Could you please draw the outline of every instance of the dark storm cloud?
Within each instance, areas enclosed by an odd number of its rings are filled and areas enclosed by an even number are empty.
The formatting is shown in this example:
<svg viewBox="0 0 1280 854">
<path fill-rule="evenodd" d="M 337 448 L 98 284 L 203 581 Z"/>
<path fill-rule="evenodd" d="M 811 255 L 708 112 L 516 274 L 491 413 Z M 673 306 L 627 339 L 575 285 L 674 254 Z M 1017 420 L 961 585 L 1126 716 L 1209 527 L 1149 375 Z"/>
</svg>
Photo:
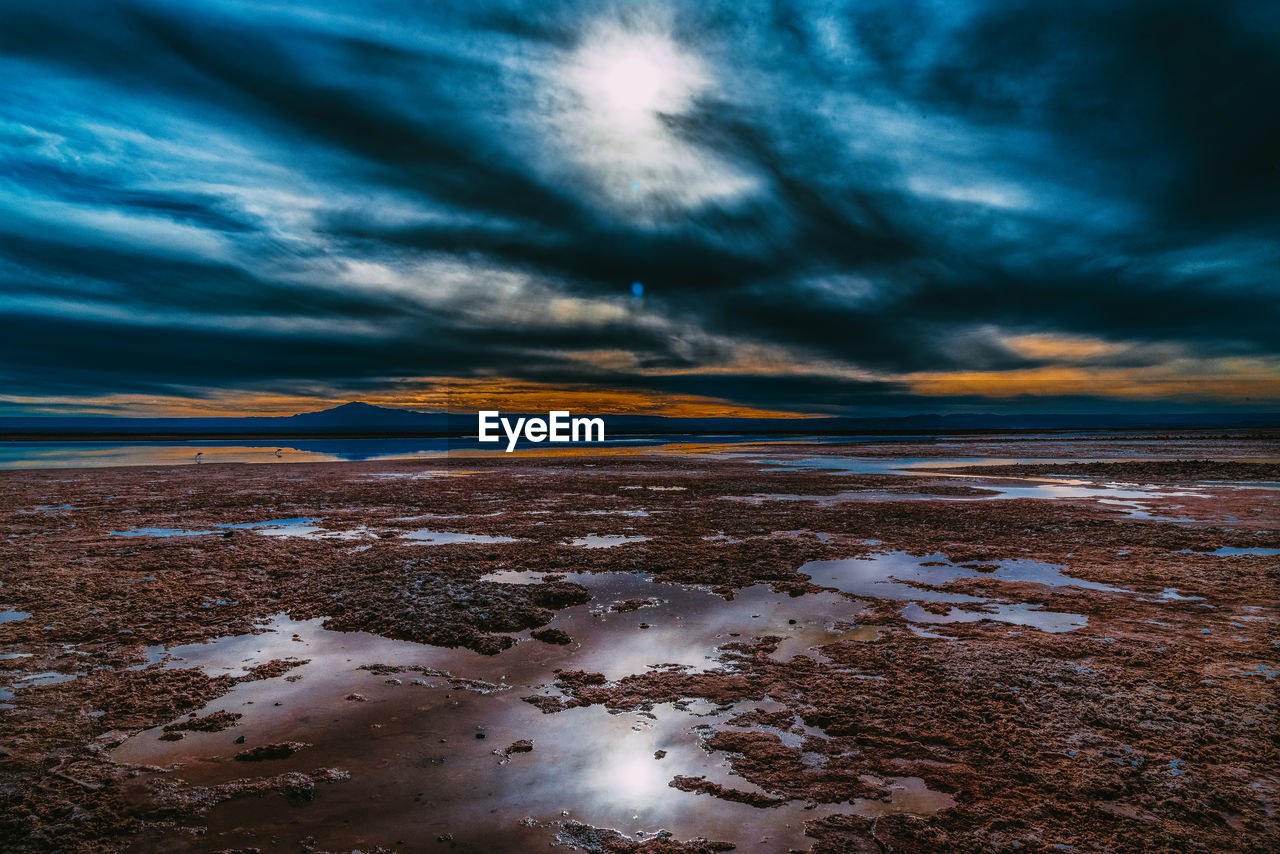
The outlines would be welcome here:
<svg viewBox="0 0 1280 854">
<path fill-rule="evenodd" d="M 595 381 L 769 406 L 838 411 L 919 403 L 894 374 L 1031 368 L 1054 361 L 1008 344 L 1011 336 L 1039 333 L 1123 341 L 1091 364 L 1128 368 L 1177 358 L 1272 358 L 1280 351 L 1280 12 L 1264 3 L 249 3 L 8 4 L 0 27 L 0 378 L 12 396 L 192 392 L 192 389 L 373 388 L 413 376 L 504 376 L 557 382 Z M 672 89 L 628 94 L 603 108 L 590 102 L 600 75 L 592 40 L 607 59 L 658 34 L 677 51 L 657 72 Z M 724 371 L 743 351 L 789 353 L 792 372 Z M 605 367 L 589 354 L 622 349 L 634 353 L 636 369 Z M 660 115 L 637 116 L 624 98 L 653 98 Z M 850 381 L 852 369 L 886 378 Z M 644 285 L 643 299 L 630 296 L 633 281 Z"/>
</svg>

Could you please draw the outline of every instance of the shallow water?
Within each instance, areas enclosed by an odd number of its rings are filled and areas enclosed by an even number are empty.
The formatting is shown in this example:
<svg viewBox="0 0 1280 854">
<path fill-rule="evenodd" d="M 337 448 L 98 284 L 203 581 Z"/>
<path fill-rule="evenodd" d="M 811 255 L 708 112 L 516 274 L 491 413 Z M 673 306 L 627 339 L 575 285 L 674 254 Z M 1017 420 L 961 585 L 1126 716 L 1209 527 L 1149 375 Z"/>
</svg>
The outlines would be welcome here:
<svg viewBox="0 0 1280 854">
<path fill-rule="evenodd" d="M 14 622 L 24 620 L 29 618 L 33 615 L 31 613 L 17 610 L 5 610 L 0 612 L 0 624 L 10 622 Z"/>
<path fill-rule="evenodd" d="M 1045 611 L 1029 604 L 998 602 L 992 598 L 925 588 L 918 585 L 937 587 L 956 580 L 973 579 L 1033 583 L 1049 586 L 1072 587 L 1111 592 L 1128 592 L 1121 589 L 1064 575 L 1059 566 L 1026 559 L 1006 559 L 982 564 L 994 568 L 988 572 L 953 564 L 940 552 L 919 557 L 900 551 L 851 558 L 811 561 L 801 566 L 798 571 L 808 575 L 815 584 L 834 588 L 856 596 L 908 602 L 901 613 L 906 620 L 921 623 L 966 622 L 985 619 L 1033 627 L 1050 632 L 1070 631 L 1087 625 L 1087 618 L 1079 615 Z M 982 612 L 953 608 L 945 615 L 934 614 L 919 606 L 920 602 L 986 605 Z"/>
<path fill-rule="evenodd" d="M 219 532 L 212 530 L 192 530 L 169 528 L 145 527 L 123 531 L 110 531 L 109 535 L 129 537 L 172 537 L 209 535 Z"/>
<path fill-rule="evenodd" d="M 615 679 L 658 666 L 704 669 L 719 666 L 717 646 L 768 634 L 785 638 L 775 656 L 784 659 L 835 639 L 871 640 L 876 632 L 852 626 L 860 606 L 835 593 L 790 597 L 757 585 L 727 600 L 705 589 L 650 581 L 643 575 L 571 573 L 567 579 L 589 586 L 596 599 L 558 612 L 550 627 L 568 631 L 574 642 L 564 646 L 535 642 L 523 631 L 516 646 L 496 656 L 321 629 L 318 620 L 296 622 L 277 616 L 268 633 L 168 649 L 165 666 L 201 667 L 210 673 L 242 674 L 257 663 L 284 657 L 310 660 L 284 678 L 241 684 L 200 713 L 223 709 L 245 714 L 240 725 L 221 733 L 190 733 L 180 742 L 161 742 L 153 729 L 125 742 L 114 754 L 118 761 L 163 765 L 181 761 L 180 777 L 201 784 L 224 782 L 251 772 L 266 774 L 331 766 L 351 771 L 352 780 L 320 787 L 316 809 L 287 808 L 279 797 L 228 802 L 209 812 L 210 842 L 248 844 L 234 829 L 251 825 L 264 834 L 314 835 L 321 846 L 341 847 L 453 833 L 457 841 L 506 850 L 544 848 L 557 831 L 553 823 L 576 820 L 641 838 L 665 829 L 684 839 L 700 834 L 736 842 L 741 850 L 774 851 L 808 847 L 802 822 L 840 811 L 871 816 L 897 811 L 931 812 L 953 805 L 949 796 L 927 790 L 912 778 L 888 781 L 890 799 L 811 807 L 798 801 L 766 810 L 668 787 L 675 775 L 701 776 L 742 791 L 760 791 L 732 773 L 724 755 L 706 751 L 703 738 L 734 715 L 758 707 L 774 712 L 785 707 L 767 699 L 717 706 L 704 702 L 661 704 L 650 713 L 611 714 L 597 705 L 547 715 L 519 698 L 533 694 L 559 695 L 553 684 L 556 669 L 582 669 Z M 312 744 L 293 757 L 248 768 L 230 760 L 237 735 L 245 735 L 245 746 L 296 739 Z M 539 584 L 540 574 L 502 571 L 483 578 L 498 583 Z M 533 739 L 534 751 L 508 757 L 492 753 L 520 739 Z M 372 663 L 417 669 L 390 674 L 358 669 Z M 617 613 L 609 605 L 630 600 L 650 600 L 646 607 Z"/>
<path fill-rule="evenodd" d="M 816 583 L 835 582 L 830 585 L 854 595 L 893 599 L 905 598 L 920 601 L 968 601 L 928 598 L 923 591 L 902 582 L 938 585 L 955 580 L 975 578 L 1087 589 L 1112 592 L 1127 592 L 1120 588 L 1072 577 L 1061 573 L 1065 567 L 1028 559 L 1004 559 L 965 565 L 952 564 L 941 552 L 916 557 L 901 550 L 852 558 L 809 562 L 798 570 L 813 576 Z M 980 571 L 972 566 L 994 567 L 989 571 Z"/>
<path fill-rule="evenodd" d="M 1043 611 L 1037 607 L 1023 603 L 990 603 L 983 611 L 975 612 L 953 607 L 944 616 L 924 610 L 919 604 L 913 602 L 905 606 L 901 613 L 904 619 L 917 623 L 940 623 L 973 622 L 986 620 L 1031 627 L 1049 633 L 1057 633 L 1071 631 L 1085 627 L 1088 623 L 1087 617 L 1070 613 Z"/>
<path fill-rule="evenodd" d="M 214 525 L 212 530 L 196 530 L 153 528 L 140 528 L 127 531 L 111 531 L 111 535 L 124 536 L 172 537 L 208 535 L 233 530 L 248 530 L 264 536 L 324 540 L 355 540 L 372 538 L 376 535 L 365 526 L 342 530 L 330 530 L 319 526 L 320 519 L 312 517 L 297 517 L 256 522 Z M 423 528 L 401 534 L 400 538 L 414 545 L 477 544 L 518 542 L 516 538 L 459 532 L 441 531 Z"/>
<path fill-rule="evenodd" d="M 1196 601 L 1203 600 L 1204 597 L 1192 595 L 1181 594 L 1178 589 L 1173 587 L 1166 587 L 1157 596 L 1157 600 L 1174 601 Z M 1143 599 L 1139 601 L 1154 601 L 1147 599 Z"/>
<path fill-rule="evenodd" d="M 321 520 L 311 517 L 293 517 L 256 522 L 234 523 L 216 523 L 206 530 L 196 530 L 146 527 L 122 531 L 110 531 L 111 535 L 133 537 L 137 536 L 158 537 L 201 536 L 236 530 L 249 530 L 266 536 L 283 537 L 326 538 L 348 539 L 361 537 L 366 535 L 363 529 L 351 531 L 330 531 L 313 524 Z"/>
<path fill-rule="evenodd" d="M 299 440 L 256 443 L 250 440 L 171 442 L 0 442 L 0 469 L 35 469 L 153 465 L 196 465 L 196 455 L 200 453 L 200 463 L 265 463 L 326 462 L 353 460 L 435 458 L 448 451 L 447 440 L 352 440 Z"/>
<path fill-rule="evenodd" d="M 517 538 L 459 532 L 440 531 L 428 529 L 419 529 L 402 535 L 401 539 L 408 540 L 413 545 L 482 544 L 504 543 L 517 542 Z"/>
<path fill-rule="evenodd" d="M 1280 555 L 1280 549 L 1275 548 L 1245 547 L 1222 547 L 1210 552 L 1195 552 L 1189 549 L 1180 550 L 1180 553 L 1190 554 L 1194 553 L 1207 554 L 1217 556 L 1275 556 Z"/>
<path fill-rule="evenodd" d="M 726 599 L 705 588 L 653 581 L 643 574 L 617 573 L 567 573 L 554 576 L 586 586 L 595 598 L 590 604 L 560 611 L 548 627 L 562 629 L 575 639 L 571 647 L 520 646 L 488 662 L 503 661 L 505 672 L 526 653 L 544 664 L 556 660 L 555 667 L 603 673 L 612 680 L 662 664 L 701 670 L 717 665 L 717 648 L 726 643 L 771 635 L 784 639 L 775 656 L 803 653 L 814 646 L 839 640 L 853 626 L 864 607 L 834 592 L 793 597 L 760 584 L 735 591 L 733 600 Z M 520 571 L 501 571 L 481 576 L 482 581 L 513 584 L 537 584 L 545 574 Z M 611 605 L 648 600 L 645 606 L 622 612 L 611 610 Z"/>
<path fill-rule="evenodd" d="M 823 506 L 854 502 L 919 501 L 969 502 L 1022 499 L 1057 500 L 1064 499 L 1090 499 L 1125 511 L 1126 517 L 1158 521 L 1192 522 L 1196 519 L 1153 515 L 1142 503 L 1180 497 L 1208 498 L 1206 493 L 1181 490 L 1164 490 L 1111 483 L 1103 484 L 1088 484 L 1078 481 L 1054 483 L 1040 482 L 1029 485 L 1013 485 L 1007 482 L 1011 478 L 983 479 L 972 486 L 991 493 L 976 495 L 941 495 L 927 492 L 903 493 L 881 490 L 854 490 L 825 495 L 811 494 L 765 493 L 748 496 L 726 496 L 725 499 L 756 504 L 768 501 L 814 502 Z M 969 476 L 948 475 L 948 477 L 981 477 Z M 1024 484 L 1034 479 L 1021 479 Z"/>
<path fill-rule="evenodd" d="M 943 478 L 974 482 L 973 486 L 993 493 L 982 495 L 940 495 L 928 493 L 897 493 L 885 490 L 865 490 L 841 492 L 833 495 L 759 494 L 751 496 L 731 496 L 730 499 L 757 503 L 764 501 L 813 501 L 823 505 L 861 501 L 983 501 L 1021 499 L 1090 499 L 1124 510 L 1128 518 L 1153 521 L 1186 522 L 1201 521 L 1191 518 L 1154 515 L 1143 503 L 1172 498 L 1209 498 L 1204 492 L 1139 484 L 1036 476 L 1020 477 L 974 473 L 951 473 L 948 469 L 979 465 L 991 466 L 1060 463 L 1116 462 L 1120 460 L 1100 458 L 995 458 L 978 456 L 943 458 L 863 458 L 830 455 L 798 458 L 758 458 L 755 462 L 786 470 L 823 471 L 850 474 L 894 474 L 920 476 L 936 475 Z"/>
<path fill-rule="evenodd" d="M 578 547 L 591 548 L 609 548 L 624 545 L 630 543 L 649 541 L 651 538 L 644 536 L 610 535 L 600 535 L 592 533 L 585 536 L 571 539 L 570 545 Z"/>
</svg>

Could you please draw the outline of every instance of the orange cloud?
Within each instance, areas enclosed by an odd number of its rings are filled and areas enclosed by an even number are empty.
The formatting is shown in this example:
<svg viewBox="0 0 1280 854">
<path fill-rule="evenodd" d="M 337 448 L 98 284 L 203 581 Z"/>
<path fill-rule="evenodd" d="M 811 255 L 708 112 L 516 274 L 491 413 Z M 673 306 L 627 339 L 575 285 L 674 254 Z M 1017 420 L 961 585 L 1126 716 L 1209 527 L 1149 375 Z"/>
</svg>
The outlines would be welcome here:
<svg viewBox="0 0 1280 854">
<path fill-rule="evenodd" d="M 1004 343 L 1019 354 L 1028 358 L 1056 360 L 1078 360 L 1120 351 L 1124 346 L 1097 338 L 1041 334 L 1029 334 L 1004 338 Z"/>
<path fill-rule="evenodd" d="M 1280 400 L 1280 361 L 1259 359 L 1217 359 L 1213 360 L 1180 360 L 1164 365 L 1136 368 L 1048 367 L 1008 371 L 974 372 L 921 372 L 900 377 L 915 393 L 930 396 L 975 395 L 989 397 L 1080 395 L 1136 399 L 1180 398 L 1224 400 Z"/>
<path fill-rule="evenodd" d="M 509 411 L 544 411 L 556 408 L 597 415 L 654 415 L 674 417 L 732 417 L 755 418 L 780 417 L 822 417 L 740 405 L 727 400 L 695 395 L 672 394 L 640 389 L 612 389 L 583 384 L 551 384 L 500 378 L 435 379 L 425 386 L 363 396 L 367 402 L 382 405 L 465 413 L 486 409 Z"/>
<path fill-rule="evenodd" d="M 78 413 L 148 417 L 197 417 L 286 415 L 332 407 L 353 399 L 387 407 L 465 413 L 486 409 L 533 412 L 560 409 L 591 415 L 655 415 L 673 417 L 729 417 L 752 418 L 785 417 L 823 417 L 747 406 L 712 397 L 642 390 L 600 388 L 584 384 L 549 384 L 501 378 L 419 378 L 392 390 L 356 394 L 306 395 L 219 392 L 207 398 L 143 395 L 114 395 L 84 398 L 0 397 L 0 401 L 25 405 L 32 412 L 65 412 L 71 408 Z"/>
</svg>

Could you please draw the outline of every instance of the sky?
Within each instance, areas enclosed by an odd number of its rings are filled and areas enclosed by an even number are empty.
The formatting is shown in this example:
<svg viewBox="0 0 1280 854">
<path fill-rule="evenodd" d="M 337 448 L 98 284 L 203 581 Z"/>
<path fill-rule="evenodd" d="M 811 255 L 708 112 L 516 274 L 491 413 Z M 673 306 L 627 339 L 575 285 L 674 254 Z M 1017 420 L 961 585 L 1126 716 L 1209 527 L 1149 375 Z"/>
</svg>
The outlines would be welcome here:
<svg viewBox="0 0 1280 854">
<path fill-rule="evenodd" d="M 303 412 L 351 399 L 421 409 L 545 409 L 685 415 L 881 415 L 938 412 L 1280 411 L 1280 3 L 1120 0 L 768 2 L 392 2 L 0 1 L 0 414 L 234 415 Z"/>
</svg>

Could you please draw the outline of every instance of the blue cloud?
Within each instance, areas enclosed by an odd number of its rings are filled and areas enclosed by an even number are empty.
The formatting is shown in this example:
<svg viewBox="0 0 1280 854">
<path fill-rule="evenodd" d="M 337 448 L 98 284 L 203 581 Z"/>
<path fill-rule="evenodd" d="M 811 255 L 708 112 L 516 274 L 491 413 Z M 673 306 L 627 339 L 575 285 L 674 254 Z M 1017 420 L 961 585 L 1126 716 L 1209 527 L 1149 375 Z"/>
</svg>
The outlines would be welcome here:
<svg viewBox="0 0 1280 854">
<path fill-rule="evenodd" d="M 1280 117 L 1271 101 L 1280 89 L 1280 12 L 1263 4 L 1191 2 L 892 3 L 329 3 L 163 2 L 9 4 L 0 33 L 0 74 L 17 85 L 0 94 L 0 377 L 14 395 L 316 386 L 359 389 L 405 377 L 491 375 L 642 386 L 804 408 L 827 407 L 856 387 L 848 405 L 919 406 L 893 377 L 912 372 L 1001 370 L 1041 364 L 1004 343 L 1011 334 L 1049 333 L 1127 342 L 1108 358 L 1118 368 L 1163 358 L 1276 357 L 1280 280 Z M 786 385 L 737 363 L 761 348 L 792 361 L 802 380 Z M 635 354 L 634 368 L 605 367 L 582 354 L 608 348 Z"/>
</svg>

